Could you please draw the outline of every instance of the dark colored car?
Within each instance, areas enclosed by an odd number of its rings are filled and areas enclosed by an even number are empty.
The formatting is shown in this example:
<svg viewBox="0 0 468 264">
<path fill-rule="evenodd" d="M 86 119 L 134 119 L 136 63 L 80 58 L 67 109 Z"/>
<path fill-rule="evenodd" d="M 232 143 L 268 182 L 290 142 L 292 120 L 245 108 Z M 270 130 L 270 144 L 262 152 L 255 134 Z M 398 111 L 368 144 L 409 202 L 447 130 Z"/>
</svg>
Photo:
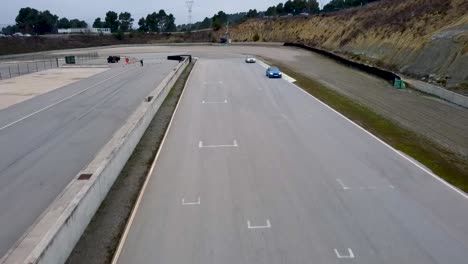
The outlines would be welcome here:
<svg viewBox="0 0 468 264">
<path fill-rule="evenodd" d="M 107 62 L 110 63 L 118 63 L 120 60 L 120 56 L 110 56 L 107 58 Z"/>
<path fill-rule="evenodd" d="M 276 67 L 269 67 L 266 72 L 266 76 L 270 78 L 282 78 L 282 74 L 280 70 Z"/>
</svg>

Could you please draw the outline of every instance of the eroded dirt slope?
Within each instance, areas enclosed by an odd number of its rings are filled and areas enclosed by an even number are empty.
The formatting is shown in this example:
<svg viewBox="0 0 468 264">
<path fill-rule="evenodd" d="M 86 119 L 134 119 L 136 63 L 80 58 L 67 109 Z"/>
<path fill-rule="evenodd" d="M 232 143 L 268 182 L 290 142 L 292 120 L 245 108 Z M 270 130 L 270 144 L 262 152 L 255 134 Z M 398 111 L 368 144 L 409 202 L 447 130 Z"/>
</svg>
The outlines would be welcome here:
<svg viewBox="0 0 468 264">
<path fill-rule="evenodd" d="M 274 18 L 254 20 L 250 20 L 232 29 L 231 36 L 234 41 L 253 41 L 256 34 L 263 41 L 299 42 L 342 54 L 353 59 L 371 63 L 383 67 L 419 77 L 432 75 L 449 75 L 447 82 L 449 86 L 459 85 L 464 82 L 468 84 L 468 1 L 464 0 L 383 0 L 378 2 L 361 7 L 344 10 L 334 13 L 310 17 L 282 18 Z"/>
</svg>

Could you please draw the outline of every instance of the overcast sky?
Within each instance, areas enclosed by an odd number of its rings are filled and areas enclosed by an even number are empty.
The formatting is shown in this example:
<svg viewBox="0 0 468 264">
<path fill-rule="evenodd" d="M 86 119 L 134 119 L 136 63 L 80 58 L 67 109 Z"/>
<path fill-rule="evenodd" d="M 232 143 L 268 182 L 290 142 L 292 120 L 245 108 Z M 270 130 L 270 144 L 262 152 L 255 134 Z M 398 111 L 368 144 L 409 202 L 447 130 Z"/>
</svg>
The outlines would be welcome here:
<svg viewBox="0 0 468 264">
<path fill-rule="evenodd" d="M 149 13 L 163 9 L 172 14 L 176 17 L 176 24 L 183 24 L 187 22 L 188 18 L 185 0 L 80 0 L 2 0 L 0 6 L 0 26 L 8 24 L 13 24 L 20 8 L 25 7 L 31 7 L 41 11 L 48 10 L 60 17 L 66 17 L 70 19 L 77 18 L 92 23 L 96 17 L 104 17 L 106 12 L 110 10 L 118 12 L 125 11 L 130 12 L 136 21 L 143 16 Z M 195 0 L 193 8 L 193 22 L 199 21 L 206 17 L 210 17 L 219 10 L 223 10 L 227 13 L 234 13 L 250 9 L 265 10 L 270 6 L 287 1 L 275 0 L 235 0 L 231 1 L 215 0 Z M 331 0 L 318 0 L 321 6 Z"/>
</svg>

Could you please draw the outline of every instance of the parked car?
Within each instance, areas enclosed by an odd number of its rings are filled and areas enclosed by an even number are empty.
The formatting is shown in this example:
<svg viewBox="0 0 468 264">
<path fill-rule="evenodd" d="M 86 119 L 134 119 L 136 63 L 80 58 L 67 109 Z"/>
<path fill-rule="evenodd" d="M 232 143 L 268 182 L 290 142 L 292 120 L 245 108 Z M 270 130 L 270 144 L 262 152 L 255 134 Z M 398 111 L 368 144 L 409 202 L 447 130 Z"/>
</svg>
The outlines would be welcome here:
<svg viewBox="0 0 468 264">
<path fill-rule="evenodd" d="M 0 38 L 6 38 L 6 35 L 2 34 L 0 34 Z"/>
<path fill-rule="evenodd" d="M 18 32 L 13 34 L 12 35 L 12 36 L 17 37 L 21 37 L 24 35 L 22 33 Z"/>
<path fill-rule="evenodd" d="M 271 66 L 273 67 L 269 67 L 266 72 L 266 76 L 270 78 L 282 78 L 282 72 L 276 67 Z"/>
<path fill-rule="evenodd" d="M 27 37 L 31 37 L 33 35 L 29 34 L 25 34 L 22 36 Z"/>
<path fill-rule="evenodd" d="M 107 62 L 110 63 L 118 63 L 120 60 L 120 56 L 110 56 L 107 58 Z"/>
<path fill-rule="evenodd" d="M 254 63 L 256 62 L 256 58 L 253 56 L 250 55 L 246 57 L 245 62 L 248 63 Z"/>
</svg>

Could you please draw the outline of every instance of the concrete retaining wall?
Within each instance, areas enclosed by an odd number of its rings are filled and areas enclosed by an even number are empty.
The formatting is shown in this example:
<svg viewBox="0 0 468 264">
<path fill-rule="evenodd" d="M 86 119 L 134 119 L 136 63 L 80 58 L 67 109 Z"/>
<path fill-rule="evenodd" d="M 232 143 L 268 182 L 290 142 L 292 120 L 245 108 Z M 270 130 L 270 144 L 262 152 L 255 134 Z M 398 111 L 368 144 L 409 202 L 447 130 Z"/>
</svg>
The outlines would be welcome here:
<svg viewBox="0 0 468 264">
<path fill-rule="evenodd" d="M 438 86 L 427 83 L 421 81 L 408 79 L 404 79 L 404 81 L 412 85 L 412 87 L 423 92 L 434 95 L 440 98 L 458 105 L 463 107 L 468 108 L 468 97 L 448 90 Z"/>
<path fill-rule="evenodd" d="M 150 102 L 143 102 L 129 118 L 125 124 L 114 134 L 112 138 L 101 150 L 90 164 L 83 170 L 78 175 L 54 201 L 35 223 L 16 244 L 0 261 L 5 264 L 15 264 L 22 263 L 26 264 L 47 263 L 53 264 L 64 263 L 89 223 L 132 153 L 139 141 L 173 85 L 188 64 L 187 59 L 176 67 L 149 96 L 154 96 Z M 93 174 L 89 179 L 78 179 L 84 174 Z"/>
<path fill-rule="evenodd" d="M 364 64 L 349 60 L 345 58 L 330 52 L 313 47 L 298 43 L 284 43 L 284 46 L 290 46 L 302 48 L 322 55 L 332 59 L 339 63 L 343 64 L 347 66 L 355 68 L 373 75 L 388 81 L 389 81 L 392 85 L 395 79 L 401 79 L 401 77 L 394 73 L 389 71 L 385 70 L 372 66 Z"/>
</svg>

